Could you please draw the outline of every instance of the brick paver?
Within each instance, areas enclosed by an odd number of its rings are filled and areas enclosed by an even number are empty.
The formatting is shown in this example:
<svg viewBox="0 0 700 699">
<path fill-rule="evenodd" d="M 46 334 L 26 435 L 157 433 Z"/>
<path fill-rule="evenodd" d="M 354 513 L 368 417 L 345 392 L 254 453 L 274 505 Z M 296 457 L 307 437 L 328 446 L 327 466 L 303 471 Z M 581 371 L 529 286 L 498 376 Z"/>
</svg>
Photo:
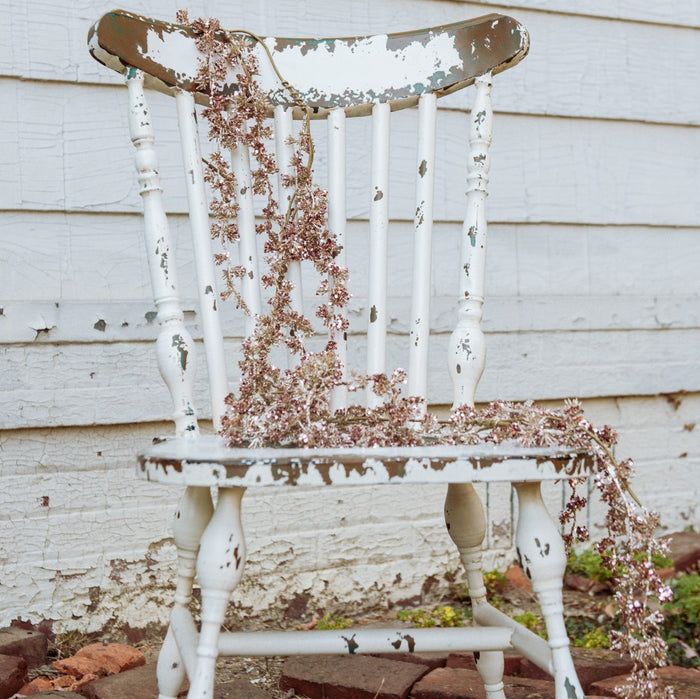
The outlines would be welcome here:
<svg viewBox="0 0 700 699">
<path fill-rule="evenodd" d="M 658 669 L 657 674 L 663 684 L 673 686 L 676 699 L 700 699 L 700 669 L 685 668 L 674 666 Z M 593 683 L 590 689 L 591 694 L 598 694 L 605 697 L 617 696 L 614 688 L 624 683 L 627 679 L 627 675 L 615 676 Z"/>
<path fill-rule="evenodd" d="M 384 699 L 405 699 L 414 683 L 427 672 L 428 668 L 422 665 L 368 656 L 349 656 L 302 656 L 289 658 L 283 665 L 280 686 L 283 690 L 294 689 L 296 693 L 315 699 Z"/>
<path fill-rule="evenodd" d="M 700 560 L 700 532 L 676 532 L 665 536 L 661 538 L 669 543 L 669 551 L 676 571 L 691 571 L 698 567 Z"/>
<path fill-rule="evenodd" d="M 42 665 L 46 662 L 47 640 L 45 635 L 37 631 L 28 630 L 15 627 L 0 628 L 0 654 L 5 655 L 18 656 L 22 656 L 27 663 L 28 669 Z"/>
<path fill-rule="evenodd" d="M 4 655 L 0 655 L 0 699 L 7 699 L 15 694 L 24 684 L 26 680 L 27 664 L 25 660 L 21 656 Z"/>
<path fill-rule="evenodd" d="M 476 670 L 476 665 L 473 652 L 453 652 L 448 656 L 446 664 L 447 667 Z M 523 656 L 514 651 L 504 651 L 504 675 L 518 675 L 522 674 L 522 666 Z"/>
<path fill-rule="evenodd" d="M 613 676 L 625 674 L 632 670 L 633 665 L 630 659 L 623 657 L 618 653 L 605 649 L 571 648 L 571 652 L 578 677 L 584 691 L 588 693 L 590 686 L 595 682 Z M 522 658 L 520 670 L 515 674 L 536 679 L 546 679 L 551 677 L 528 659 Z"/>
<path fill-rule="evenodd" d="M 477 671 L 467 669 L 446 667 L 433 670 L 416 684 L 411 691 L 411 699 L 486 699 L 486 695 L 481 677 Z M 554 682 L 507 675 L 504 679 L 505 693 L 508 699 L 551 699 L 554 694 Z"/>
</svg>

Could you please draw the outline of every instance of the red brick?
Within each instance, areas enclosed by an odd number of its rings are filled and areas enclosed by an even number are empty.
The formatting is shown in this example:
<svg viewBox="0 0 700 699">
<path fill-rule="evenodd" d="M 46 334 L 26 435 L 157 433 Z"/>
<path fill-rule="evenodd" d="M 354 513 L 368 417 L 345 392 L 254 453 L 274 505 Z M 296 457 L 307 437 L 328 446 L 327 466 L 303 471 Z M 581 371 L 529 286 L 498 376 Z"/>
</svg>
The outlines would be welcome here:
<svg viewBox="0 0 700 699">
<path fill-rule="evenodd" d="M 473 652 L 456 652 L 450 654 L 447 659 L 446 666 L 449 667 L 476 670 L 476 665 Z M 504 651 L 504 675 L 517 675 L 521 674 L 521 664 L 523 660 L 523 656 L 514 651 Z"/>
<path fill-rule="evenodd" d="M 52 681 L 48 678 L 42 677 L 38 677 L 19 689 L 19 694 L 26 696 L 32 696 L 41 692 L 53 689 Z"/>
<path fill-rule="evenodd" d="M 85 699 L 84 695 L 80 695 L 73 692 L 62 691 L 58 690 L 51 690 L 47 691 L 43 691 L 33 695 L 37 699 Z"/>
<path fill-rule="evenodd" d="M 700 561 L 700 532 L 675 532 L 661 538 L 669 543 L 670 556 L 674 562 L 674 568 L 678 571 L 690 571 L 696 569 Z"/>
<path fill-rule="evenodd" d="M 242 679 L 238 679 L 233 681 L 214 686 L 214 699 L 272 699 L 272 695 L 264 689 L 255 686 L 246 680 Z"/>
<path fill-rule="evenodd" d="M 158 695 L 157 686 L 156 663 L 150 663 L 113 675 L 95 680 L 85 685 L 80 691 L 89 699 L 157 699 Z M 182 697 L 186 696 L 187 690 L 186 682 L 178 696 Z"/>
<path fill-rule="evenodd" d="M 506 585 L 522 590 L 531 590 L 532 588 L 530 581 L 519 566 L 513 565 L 505 574 Z"/>
<path fill-rule="evenodd" d="M 432 671 L 415 684 L 411 692 L 412 699 L 486 699 L 486 695 L 480 675 L 474 670 L 454 668 L 440 668 Z M 552 681 L 536 680 L 511 676 L 506 676 L 504 680 L 504 690 L 508 699 L 551 699 L 554 695 L 554 686 Z"/>
<path fill-rule="evenodd" d="M 24 629 L 16 627 L 8 627 L 0 629 L 0 654 L 5 655 L 11 655 L 23 657 L 27 663 L 28 668 L 32 668 L 45 664 L 46 660 L 47 644 L 47 639 L 45 635 L 37 631 Z"/>
<path fill-rule="evenodd" d="M 15 694 L 25 683 L 27 679 L 27 664 L 23 657 L 11 655 L 0 655 L 0 699 L 7 699 Z"/>
<path fill-rule="evenodd" d="M 592 579 L 576 574 L 572 574 L 565 576 L 564 583 L 567 587 L 593 596 L 609 589 L 607 585 Z"/>
<path fill-rule="evenodd" d="M 698 699 L 700 695 L 700 670 L 696 669 L 671 666 L 658 669 L 657 674 L 663 685 L 673 687 L 676 699 Z M 617 696 L 614 688 L 627 682 L 628 675 L 615 676 L 594 683 L 589 691 L 605 697 Z"/>
<path fill-rule="evenodd" d="M 283 665 L 280 686 L 283 691 L 291 689 L 311 699 L 392 699 L 405 699 L 414 683 L 427 672 L 427 668 L 422 665 L 383 659 L 371 656 L 349 656 L 301 656 L 288 658 Z"/>
<path fill-rule="evenodd" d="M 100 643 L 94 643 L 82 648 L 71 658 L 54 662 L 53 667 L 59 671 L 78 676 L 92 671 L 99 676 L 104 676 L 119 673 L 145 664 L 145 657 L 142 652 L 128 645 L 113 643 L 106 644 Z"/>
<path fill-rule="evenodd" d="M 380 653 L 372 654 L 373 657 L 381 658 L 393 661 L 413 663 L 425 666 L 429 669 L 433 669 L 439 667 L 443 667 L 446 665 L 447 657 L 446 653 L 440 652 L 412 653 L 406 652 L 404 653 Z"/>
<path fill-rule="evenodd" d="M 584 691 L 588 691 L 589 687 L 596 681 L 630 672 L 633 666 L 630 660 L 613 651 L 606 649 L 571 648 L 571 654 L 578 677 Z M 522 676 L 537 679 L 551 679 L 550 675 L 527 659 L 523 657 L 520 670 L 517 674 Z"/>
</svg>

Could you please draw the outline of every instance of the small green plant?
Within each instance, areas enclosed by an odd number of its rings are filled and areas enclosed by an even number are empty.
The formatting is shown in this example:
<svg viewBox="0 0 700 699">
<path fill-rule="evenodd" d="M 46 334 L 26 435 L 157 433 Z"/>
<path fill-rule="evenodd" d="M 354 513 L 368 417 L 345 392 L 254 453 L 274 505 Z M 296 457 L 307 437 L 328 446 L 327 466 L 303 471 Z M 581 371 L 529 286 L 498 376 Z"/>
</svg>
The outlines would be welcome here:
<svg viewBox="0 0 700 699">
<path fill-rule="evenodd" d="M 467 615 L 464 610 L 456 609 L 448 605 L 444 605 L 436 608 L 435 610 L 429 611 L 422 609 L 410 610 L 410 609 L 398 611 L 395 618 L 411 623 L 415 627 L 419 628 L 434 627 L 462 627 L 467 618 Z"/>
<path fill-rule="evenodd" d="M 598 627 L 590 630 L 580 637 L 572 639 L 572 644 L 574 647 L 585 648 L 610 648 L 610 640 L 607 632 L 603 627 Z"/>
<path fill-rule="evenodd" d="M 494 595 L 503 591 L 506 586 L 506 579 L 504 574 L 498 570 L 492 570 L 490 571 L 484 571 L 483 576 L 484 584 L 489 595 Z"/>
<path fill-rule="evenodd" d="M 566 574 L 573 574 L 580 575 L 603 584 L 607 585 L 613 576 L 612 572 L 604 566 L 601 556 L 596 550 L 588 548 L 578 553 L 572 552 L 567 562 Z"/>
<path fill-rule="evenodd" d="M 528 611 L 524 613 L 514 616 L 513 619 L 546 640 L 547 637 L 545 625 L 543 620 L 533 612 Z"/>
<path fill-rule="evenodd" d="M 354 623 L 352 619 L 337 616 L 333 616 L 329 613 L 327 614 L 317 623 L 316 628 L 319 630 L 340 630 L 350 628 Z"/>
<path fill-rule="evenodd" d="M 689 667 L 700 667 L 700 609 L 700 573 L 687 573 L 677 576 L 670 584 L 674 594 L 673 599 L 664 605 L 664 622 L 662 628 L 662 635 L 667 644 L 669 661 L 674 664 Z"/>
</svg>

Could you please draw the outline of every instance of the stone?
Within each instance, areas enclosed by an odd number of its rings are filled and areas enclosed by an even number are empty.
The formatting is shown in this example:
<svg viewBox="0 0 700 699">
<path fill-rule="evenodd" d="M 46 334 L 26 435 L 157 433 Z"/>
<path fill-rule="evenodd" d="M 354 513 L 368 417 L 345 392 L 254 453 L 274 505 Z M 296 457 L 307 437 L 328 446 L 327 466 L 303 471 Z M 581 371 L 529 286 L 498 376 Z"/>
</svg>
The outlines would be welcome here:
<svg viewBox="0 0 700 699">
<path fill-rule="evenodd" d="M 568 588 L 572 589 L 594 596 L 609 589 L 607 585 L 592 579 L 576 574 L 570 574 L 565 576 L 564 583 Z"/>
<path fill-rule="evenodd" d="M 219 684 L 214 687 L 214 699 L 272 699 L 272 694 L 265 690 L 252 684 L 246 680 L 242 679 L 237 679 L 230 682 Z"/>
<path fill-rule="evenodd" d="M 700 669 L 669 666 L 657 670 L 657 675 L 663 686 L 672 686 L 676 699 L 698 699 L 700 695 Z M 612 697 L 617 696 L 614 688 L 627 682 L 629 676 L 626 674 L 601 680 L 592 684 L 590 690 L 591 694 L 598 694 L 604 697 Z"/>
<path fill-rule="evenodd" d="M 447 667 L 435 669 L 415 684 L 411 692 L 411 699 L 486 699 L 486 695 L 482 680 L 478 672 L 474 670 Z M 554 695 L 554 682 L 511 676 L 505 676 L 504 681 L 504 691 L 508 699 L 551 699 Z"/>
<path fill-rule="evenodd" d="M 82 690 L 89 699 L 130 699 L 157 699 L 158 693 L 157 689 L 156 662 L 120 673 L 97 679 L 84 686 Z"/>
<path fill-rule="evenodd" d="M 349 655 L 345 656 L 296 656 L 288 658 L 283 665 L 279 687 L 284 691 L 292 689 L 298 694 L 314 699 L 386 699 L 405 699 L 415 682 L 427 672 L 428 668 L 422 665 L 385 659 L 371 656 Z"/>
<path fill-rule="evenodd" d="M 700 532 L 683 531 L 666 535 L 660 538 L 669 544 L 669 554 L 674 563 L 674 567 L 676 571 L 681 572 L 692 571 L 698 568 L 700 560 Z"/>
<path fill-rule="evenodd" d="M 82 648 L 72 657 L 56 661 L 51 665 L 54 669 L 78 678 L 91 674 L 100 677 L 119 673 L 145 664 L 145 656 L 138 650 L 125 644 L 111 643 L 107 644 L 95 643 Z"/>
<path fill-rule="evenodd" d="M 51 679 L 44 677 L 38 677 L 23 686 L 19 689 L 19 694 L 23 696 L 32 696 L 46 691 L 53 690 L 53 684 Z"/>
<path fill-rule="evenodd" d="M 77 694 L 73 692 L 69 692 L 56 690 L 51 690 L 47 691 L 43 691 L 33 695 L 37 699 L 85 699 L 84 695 Z"/>
<path fill-rule="evenodd" d="M 446 664 L 446 667 L 476 670 L 476 665 L 473 652 L 454 652 L 449 654 Z M 514 651 L 504 651 L 504 675 L 517 675 L 521 674 L 521 664 L 524 659 L 522 655 Z"/>
<path fill-rule="evenodd" d="M 520 567 L 513 564 L 505 574 L 506 585 L 523 591 L 529 591 L 533 589 L 530 581 Z"/>
<path fill-rule="evenodd" d="M 446 665 L 447 657 L 446 653 L 440 652 L 411 653 L 407 652 L 399 653 L 375 653 L 371 656 L 394 661 L 413 663 L 423 665 L 429 669 L 433 669 L 437 667 L 443 667 Z"/>
<path fill-rule="evenodd" d="M 580 682 L 584 691 L 587 692 L 591 685 L 599 680 L 627 673 L 632 670 L 633 664 L 630 659 L 608 649 L 571 648 L 572 659 Z M 534 679 L 551 679 L 550 675 L 527 659 L 522 658 L 520 670 L 516 674 Z"/>
<path fill-rule="evenodd" d="M 27 663 L 27 667 L 31 668 L 43 665 L 46 661 L 47 645 L 47 640 L 46 635 L 38 631 L 24 629 L 16 627 L 5 627 L 0 630 L 0 654 L 5 655 L 20 656 L 24 658 Z"/>
<path fill-rule="evenodd" d="M 8 699 L 14 695 L 25 683 L 27 679 L 27 663 L 23 657 L 12 655 L 0 655 L 0 699 Z"/>
</svg>

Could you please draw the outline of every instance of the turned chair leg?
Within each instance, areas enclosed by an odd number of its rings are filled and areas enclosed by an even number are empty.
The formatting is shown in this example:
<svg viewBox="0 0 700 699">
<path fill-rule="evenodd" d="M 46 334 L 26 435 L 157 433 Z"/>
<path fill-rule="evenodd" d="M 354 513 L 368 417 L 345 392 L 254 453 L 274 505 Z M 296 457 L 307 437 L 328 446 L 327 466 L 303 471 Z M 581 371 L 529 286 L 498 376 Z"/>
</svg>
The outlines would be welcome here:
<svg viewBox="0 0 700 699">
<path fill-rule="evenodd" d="M 466 571 L 470 596 L 473 608 L 480 604 L 486 603 L 486 590 L 483 579 L 482 566 L 482 545 L 486 530 L 486 522 L 481 501 L 472 484 L 449 484 L 445 504 L 445 520 L 448 532 L 457 548 Z M 483 651 L 475 655 L 477 669 L 484 683 L 487 699 L 505 699 L 503 679 L 504 660 L 502 651 Z"/>
<path fill-rule="evenodd" d="M 173 608 L 188 608 L 191 600 L 196 558 L 201 536 L 213 513 L 213 507 L 209 488 L 197 487 L 188 487 L 184 492 L 173 520 L 173 533 L 177 551 L 177 577 Z M 157 673 L 159 692 L 159 699 L 175 699 L 185 678 L 185 666 L 170 626 L 158 658 Z"/>
<path fill-rule="evenodd" d="M 518 497 L 519 511 L 516 541 L 518 558 L 523 571 L 531 581 L 545 620 L 549 645 L 551 649 L 556 699 L 585 699 L 574 667 L 569 648 L 569 641 L 564 624 L 562 591 L 566 562 L 565 548 L 557 526 L 551 518 L 543 501 L 539 482 L 514 483 Z"/>
<path fill-rule="evenodd" d="M 202 536 L 196 566 L 197 579 L 201 587 L 202 599 L 201 624 L 197 654 L 196 668 L 187 697 L 191 699 L 212 699 L 213 692 L 215 665 L 218 654 L 218 641 L 231 593 L 241 578 L 246 556 L 245 545 L 241 521 L 241 502 L 245 488 L 219 488 L 216 510 Z"/>
</svg>

